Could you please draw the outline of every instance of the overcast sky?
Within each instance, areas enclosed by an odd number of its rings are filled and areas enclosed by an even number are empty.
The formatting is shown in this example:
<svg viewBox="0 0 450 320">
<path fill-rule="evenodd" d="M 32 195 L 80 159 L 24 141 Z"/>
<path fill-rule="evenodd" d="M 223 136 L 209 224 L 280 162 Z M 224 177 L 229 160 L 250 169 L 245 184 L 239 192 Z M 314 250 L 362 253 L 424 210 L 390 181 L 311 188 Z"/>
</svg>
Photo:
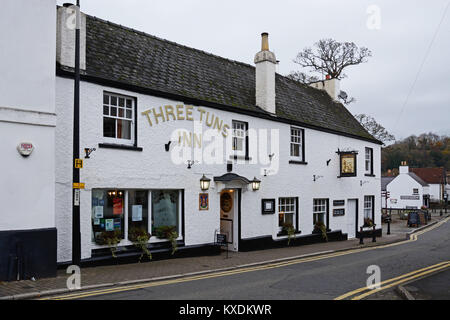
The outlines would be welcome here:
<svg viewBox="0 0 450 320">
<path fill-rule="evenodd" d="M 347 107 L 353 114 L 364 113 L 371 115 L 398 139 L 427 132 L 450 135 L 450 17 L 449 0 L 417 1 L 318 0 L 312 1 L 290 0 L 269 1 L 263 0 L 226 0 L 80 0 L 83 12 L 169 40 L 231 59 L 252 64 L 255 53 L 260 50 L 260 34 L 268 31 L 270 47 L 280 62 L 278 72 L 286 76 L 291 70 L 298 70 L 299 66 L 292 62 L 298 52 L 323 38 L 331 38 L 341 41 L 351 41 L 369 48 L 373 54 L 368 63 L 350 67 L 345 72 L 349 77 L 341 81 L 341 89 L 358 100 Z M 59 5 L 69 1 L 57 1 Z"/>
</svg>

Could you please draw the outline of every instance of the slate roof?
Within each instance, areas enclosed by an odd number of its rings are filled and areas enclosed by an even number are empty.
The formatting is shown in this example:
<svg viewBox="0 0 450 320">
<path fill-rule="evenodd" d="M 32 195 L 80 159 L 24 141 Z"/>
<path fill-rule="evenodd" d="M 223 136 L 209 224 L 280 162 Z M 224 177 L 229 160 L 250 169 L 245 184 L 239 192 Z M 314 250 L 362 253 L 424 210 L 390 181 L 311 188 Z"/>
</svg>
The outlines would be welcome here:
<svg viewBox="0 0 450 320">
<path fill-rule="evenodd" d="M 169 41 L 94 17 L 87 15 L 86 30 L 86 77 L 105 79 L 113 82 L 194 99 L 215 105 L 231 107 L 236 112 L 244 111 L 253 115 L 266 117 L 270 116 L 267 112 L 255 105 L 255 67 L 244 63 L 234 61 Z M 276 116 L 274 120 L 289 122 L 333 132 L 381 144 L 367 132 L 343 105 L 333 101 L 325 91 L 306 86 L 276 73 Z M 70 71 L 59 65 L 60 70 Z"/>
<path fill-rule="evenodd" d="M 445 183 L 446 180 L 445 171 L 443 167 L 432 167 L 430 168 L 409 168 L 410 173 L 412 172 L 414 173 L 426 182 L 428 183 L 435 184 L 441 184 Z"/>
<path fill-rule="evenodd" d="M 386 191 L 386 187 L 391 181 L 395 179 L 395 177 L 381 177 L 381 189 L 382 191 Z"/>
</svg>

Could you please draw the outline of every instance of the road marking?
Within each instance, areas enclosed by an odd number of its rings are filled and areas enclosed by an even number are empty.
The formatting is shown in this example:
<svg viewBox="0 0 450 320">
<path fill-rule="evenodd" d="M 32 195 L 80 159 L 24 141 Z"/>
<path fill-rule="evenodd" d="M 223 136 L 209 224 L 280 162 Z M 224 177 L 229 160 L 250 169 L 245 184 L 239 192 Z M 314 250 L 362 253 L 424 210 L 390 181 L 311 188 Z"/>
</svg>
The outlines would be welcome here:
<svg viewBox="0 0 450 320">
<path fill-rule="evenodd" d="M 403 279 L 398 282 L 401 282 L 407 281 L 411 278 L 416 277 L 419 273 L 419 276 L 423 275 L 423 272 L 432 272 L 441 267 L 445 268 L 450 266 L 450 261 L 445 261 L 437 264 L 420 269 L 398 276 L 381 282 L 380 285 L 386 285 L 394 281 L 401 279 Z M 342 300 L 355 295 L 364 291 L 369 291 L 369 294 L 372 294 L 378 291 L 386 289 L 392 285 L 388 286 L 382 287 L 378 289 L 371 289 L 367 287 L 364 287 L 351 291 L 336 298 L 333 300 Z"/>
<path fill-rule="evenodd" d="M 152 282 L 143 284 L 126 286 L 82 292 L 78 292 L 54 297 L 41 298 L 40 300 L 61 300 L 76 299 L 100 295 L 116 293 L 152 287 L 186 282 L 213 278 L 227 276 L 249 272 L 273 269 L 287 266 L 326 259 L 383 248 L 409 243 L 418 240 L 417 236 L 434 229 L 438 227 L 449 220 L 449 217 L 432 226 L 411 235 L 410 239 L 396 243 L 372 247 L 361 248 L 317 256 L 303 258 L 282 262 L 268 264 L 259 266 L 242 268 L 240 269 L 202 275 Z M 353 291 L 353 294 L 348 293 L 341 296 L 350 296 L 363 291 L 368 288 L 361 288 Z M 391 281 L 410 275 L 423 270 L 418 270 L 413 272 L 390 280 Z M 389 280 L 381 283 L 388 283 Z M 431 268 L 432 266 L 423 269 Z"/>
</svg>

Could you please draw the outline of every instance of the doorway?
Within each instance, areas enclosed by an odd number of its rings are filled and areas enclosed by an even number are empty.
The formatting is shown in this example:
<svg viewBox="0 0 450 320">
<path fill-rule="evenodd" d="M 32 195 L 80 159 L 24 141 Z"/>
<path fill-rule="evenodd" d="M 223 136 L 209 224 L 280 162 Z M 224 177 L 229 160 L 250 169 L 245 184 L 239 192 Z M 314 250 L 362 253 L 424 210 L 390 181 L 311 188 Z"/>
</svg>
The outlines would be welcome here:
<svg viewBox="0 0 450 320">
<path fill-rule="evenodd" d="M 228 250 L 233 251 L 238 251 L 238 244 L 239 238 L 238 229 L 239 225 L 238 220 L 239 211 L 238 190 L 234 189 L 226 189 L 221 192 L 220 197 L 220 233 L 226 235 L 228 244 Z"/>
<path fill-rule="evenodd" d="M 358 217 L 358 199 L 348 199 L 347 204 L 347 229 L 348 239 L 351 239 L 356 237 L 356 232 Z"/>
</svg>

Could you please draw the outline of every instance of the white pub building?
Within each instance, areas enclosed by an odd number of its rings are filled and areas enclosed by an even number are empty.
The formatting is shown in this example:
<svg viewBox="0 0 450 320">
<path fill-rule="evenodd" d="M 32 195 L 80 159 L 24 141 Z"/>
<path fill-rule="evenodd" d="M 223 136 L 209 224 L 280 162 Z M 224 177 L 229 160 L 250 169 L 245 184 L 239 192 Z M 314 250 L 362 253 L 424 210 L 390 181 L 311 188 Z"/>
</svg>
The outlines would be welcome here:
<svg viewBox="0 0 450 320">
<path fill-rule="evenodd" d="M 81 26 L 80 150 L 83 166 L 80 170 L 80 180 L 84 185 L 80 192 L 82 262 L 87 264 L 112 259 L 109 247 L 102 239 L 113 232 L 119 239 L 116 255 L 118 260 L 139 256 L 131 238 L 139 230 L 151 233 L 148 246 L 154 257 L 171 254 L 171 243 L 157 232 L 165 228 L 176 232 L 177 250 L 174 255 L 217 253 L 217 234 L 226 235 L 229 250 L 243 251 L 283 246 L 306 244 L 324 240 L 319 227 L 325 227 L 328 241 L 357 237 L 366 217 L 376 224 L 377 234 L 381 237 L 380 196 L 380 142 L 372 137 L 337 99 L 340 84 L 334 79 L 321 81 L 310 86 L 304 85 L 276 73 L 276 56 L 269 50 L 268 34 L 262 33 L 261 50 L 255 55 L 254 66 L 234 61 L 169 41 L 82 13 Z M 48 27 L 22 34 L 15 43 L 25 43 L 39 34 L 40 40 L 45 34 L 48 44 L 34 46 L 32 53 L 49 57 L 41 51 L 51 49 L 54 63 L 29 73 L 35 77 L 52 72 L 49 91 L 53 95 L 46 125 L 24 124 L 17 120 L 18 106 L 0 97 L 0 131 L 8 133 L 0 138 L 1 147 L 6 156 L 1 181 L 3 207 L 8 209 L 0 215 L 0 237 L 19 237 L 24 230 L 38 238 L 44 231 L 49 246 L 54 251 L 47 254 L 44 265 L 70 264 L 72 256 L 72 175 L 74 68 L 74 30 L 66 24 L 71 13 L 67 7 L 56 7 L 54 1 L 39 0 Z M 16 258 L 23 260 L 29 240 L 22 239 L 21 256 L 10 241 L 0 243 L 9 253 L 0 256 L 0 275 L 2 280 L 16 268 Z M 16 51 L 7 50 L 9 62 L 0 61 L 1 69 L 10 69 L 10 76 L 24 71 Z M 22 142 L 33 144 L 33 152 L 27 156 L 20 155 L 16 147 Z M 28 5 L 26 1 L 6 0 L 7 6 L 18 10 Z M 25 178 L 21 170 L 26 164 L 35 167 Z M 48 145 L 41 141 L 44 131 L 49 131 Z M 29 27 L 27 19 L 17 19 L 17 24 Z M 0 32 L 2 42 L 8 31 L 3 28 Z M 21 127 L 37 130 L 37 134 L 28 132 Z M 40 193 L 41 201 L 35 201 L 35 192 Z M 33 100 L 32 91 L 23 94 Z M 12 190 L 12 196 L 7 196 L 3 190 Z M 46 166 L 51 166 L 51 172 L 43 171 Z M 35 270 L 30 268 L 26 274 L 31 275 Z"/>
</svg>

